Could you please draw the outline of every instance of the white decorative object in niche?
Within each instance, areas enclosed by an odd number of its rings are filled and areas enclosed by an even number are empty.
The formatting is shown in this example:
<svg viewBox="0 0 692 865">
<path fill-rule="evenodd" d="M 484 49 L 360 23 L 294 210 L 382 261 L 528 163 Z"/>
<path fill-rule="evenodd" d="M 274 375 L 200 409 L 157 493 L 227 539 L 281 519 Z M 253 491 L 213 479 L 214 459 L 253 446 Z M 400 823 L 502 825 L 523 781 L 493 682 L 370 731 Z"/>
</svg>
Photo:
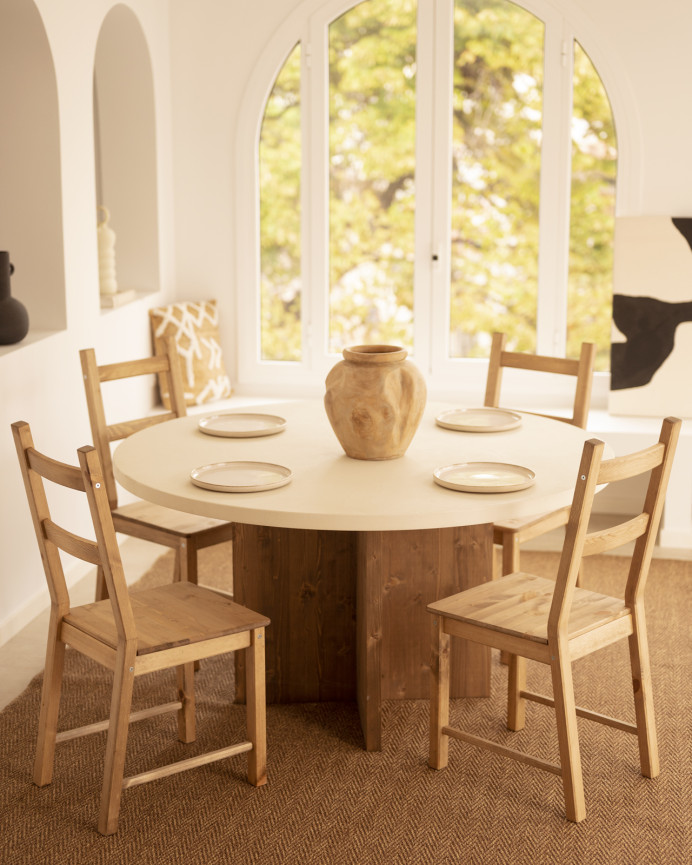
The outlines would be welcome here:
<svg viewBox="0 0 692 865">
<path fill-rule="evenodd" d="M 116 271 L 116 261 L 115 252 L 116 234 L 109 225 L 110 214 L 107 208 L 99 205 L 98 212 L 100 216 L 97 226 L 100 294 L 102 307 L 111 308 L 120 306 L 135 299 L 136 293 L 134 289 L 118 291 Z"/>
</svg>

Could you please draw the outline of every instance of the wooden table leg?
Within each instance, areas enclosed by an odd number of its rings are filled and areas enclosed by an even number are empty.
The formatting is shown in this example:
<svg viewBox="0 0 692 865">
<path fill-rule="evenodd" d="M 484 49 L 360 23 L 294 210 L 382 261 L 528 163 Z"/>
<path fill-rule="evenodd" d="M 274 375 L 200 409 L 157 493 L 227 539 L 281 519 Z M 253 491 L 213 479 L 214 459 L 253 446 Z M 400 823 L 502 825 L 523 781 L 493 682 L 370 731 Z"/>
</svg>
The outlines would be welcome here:
<svg viewBox="0 0 692 865">
<path fill-rule="evenodd" d="M 492 531 L 489 525 L 433 530 L 355 533 L 281 529 L 237 524 L 234 545 L 234 599 L 268 616 L 272 622 L 266 632 L 267 702 L 284 702 L 357 700 L 367 750 L 381 749 L 381 701 L 388 699 L 427 699 L 429 695 L 429 652 L 432 617 L 425 610 L 428 603 L 491 578 Z M 456 640 L 452 662 L 452 696 L 487 696 L 489 692 L 489 649 Z M 244 660 L 241 652 L 236 655 L 236 699 L 244 700 Z"/>
<path fill-rule="evenodd" d="M 381 701 L 391 699 L 428 699 L 430 692 L 430 647 L 432 616 L 425 610 L 428 603 L 490 579 L 492 558 L 492 525 L 478 525 L 458 528 L 391 532 L 359 532 L 357 604 L 357 697 L 367 750 L 381 750 Z M 490 653 L 487 647 L 462 641 L 453 641 L 451 696 L 488 696 L 490 692 Z"/>
<path fill-rule="evenodd" d="M 233 570 L 234 600 L 269 617 L 272 623 L 266 630 L 266 676 L 267 702 L 351 701 L 355 699 L 355 636 L 356 620 L 355 595 L 356 579 L 355 536 L 349 532 L 287 529 L 236 524 L 233 546 Z M 236 653 L 236 699 L 244 700 L 244 653 Z"/>
</svg>

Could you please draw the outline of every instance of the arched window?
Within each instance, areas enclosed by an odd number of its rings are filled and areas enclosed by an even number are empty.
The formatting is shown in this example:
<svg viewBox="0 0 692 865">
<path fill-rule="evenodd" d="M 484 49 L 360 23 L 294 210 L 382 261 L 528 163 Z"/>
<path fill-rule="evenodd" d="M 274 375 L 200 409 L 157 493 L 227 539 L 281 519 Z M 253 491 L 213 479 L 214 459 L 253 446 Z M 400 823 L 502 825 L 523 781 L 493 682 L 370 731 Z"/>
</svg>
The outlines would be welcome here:
<svg viewBox="0 0 692 865">
<path fill-rule="evenodd" d="M 365 0 L 361 2 L 306 0 L 282 30 L 286 44 L 277 35 L 246 96 L 244 114 L 260 113 L 253 154 L 247 150 L 247 128 L 243 122 L 239 183 L 239 375 L 247 383 L 318 385 L 345 345 L 379 341 L 404 345 L 437 391 L 451 388 L 464 376 L 476 392 L 485 367 L 472 359 L 486 357 L 493 329 L 507 331 L 512 348 L 575 356 L 583 339 L 598 343 L 598 369 L 608 370 L 611 322 L 612 270 L 617 155 L 614 118 L 604 85 L 570 21 L 543 0 L 527 0 L 521 5 L 504 0 Z M 259 102 L 260 80 L 279 51 L 281 56 Z M 248 172 L 243 153 L 259 170 Z"/>
</svg>

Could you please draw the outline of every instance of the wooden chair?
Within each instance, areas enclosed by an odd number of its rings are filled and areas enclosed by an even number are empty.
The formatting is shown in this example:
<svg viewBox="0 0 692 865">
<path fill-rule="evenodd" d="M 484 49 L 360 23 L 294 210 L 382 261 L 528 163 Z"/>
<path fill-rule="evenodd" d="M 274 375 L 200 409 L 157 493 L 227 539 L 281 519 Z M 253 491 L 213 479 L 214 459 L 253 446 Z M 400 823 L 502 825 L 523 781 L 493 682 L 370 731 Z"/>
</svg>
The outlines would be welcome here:
<svg viewBox="0 0 692 865">
<path fill-rule="evenodd" d="M 502 333 L 493 333 L 484 405 L 494 407 L 499 407 L 503 368 L 507 367 L 541 372 L 562 374 L 576 377 L 576 383 L 572 414 L 569 418 L 545 414 L 543 416 L 570 423 L 585 429 L 589 412 L 595 357 L 595 345 L 583 342 L 579 360 L 505 351 L 506 335 Z M 566 524 L 569 516 L 569 506 L 560 510 L 527 518 L 518 518 L 495 524 L 493 528 L 493 543 L 502 547 L 502 574 L 514 573 L 520 569 L 520 545 Z"/>
<path fill-rule="evenodd" d="M 631 455 L 602 461 L 603 442 L 593 439 L 585 443 L 556 581 L 516 572 L 430 604 L 427 610 L 435 615 L 429 766 L 440 769 L 447 765 L 449 736 L 471 743 L 561 776 L 567 818 L 578 823 L 586 816 L 577 728 L 577 715 L 637 735 L 642 775 L 655 778 L 659 771 L 644 606 L 644 590 L 681 422 L 673 417 L 664 420 L 658 444 Z M 507 728 L 515 732 L 524 728 L 526 699 L 555 707 L 560 759 L 559 766 L 449 726 L 449 655 L 451 635 L 507 651 L 509 655 Z M 631 724 L 575 706 L 571 662 L 624 638 L 628 638 L 636 722 Z M 651 472 L 642 513 L 608 530 L 587 533 L 588 522 L 597 486 L 629 478 Z M 582 556 L 602 553 L 636 540 L 623 598 L 610 597 L 575 586 Z M 526 658 L 549 665 L 551 670 L 553 697 L 526 691 Z"/>
<path fill-rule="evenodd" d="M 98 830 L 105 835 L 116 832 L 122 789 L 247 751 L 249 783 L 258 786 L 266 783 L 264 631 L 270 620 L 211 591 L 185 581 L 128 594 L 104 480 L 96 449 L 90 446 L 78 449 L 79 468 L 52 459 L 35 450 L 29 425 L 21 421 L 11 425 L 51 597 L 51 611 L 33 781 L 40 787 L 52 781 L 55 744 L 107 728 L 108 734 Z M 199 659 L 237 650 L 246 651 L 247 741 L 123 779 L 129 722 L 176 710 L 178 714 L 178 738 L 186 744 L 195 740 L 194 662 Z M 65 649 L 67 644 L 114 672 L 110 720 L 58 733 L 57 728 Z M 51 517 L 44 480 L 86 493 L 96 540 L 85 539 L 56 524 Z M 109 599 L 71 608 L 61 561 L 60 550 L 103 569 Z M 130 714 L 134 677 L 172 667 L 177 669 L 178 700 Z"/>
<path fill-rule="evenodd" d="M 173 548 L 175 552 L 175 579 L 198 583 L 198 550 L 231 540 L 233 536 L 233 524 L 211 518 L 199 517 L 142 501 L 119 506 L 117 487 L 113 472 L 110 444 L 149 426 L 187 415 L 179 363 L 173 339 L 166 340 L 164 353 L 148 358 L 97 366 L 94 349 L 80 350 L 80 356 L 93 441 L 103 468 L 105 483 L 116 531 Z M 101 383 L 150 374 L 166 377 L 171 401 L 171 411 L 121 423 L 107 424 L 101 387 Z M 96 600 L 103 600 L 105 588 L 103 574 L 99 571 L 97 577 Z"/>
</svg>

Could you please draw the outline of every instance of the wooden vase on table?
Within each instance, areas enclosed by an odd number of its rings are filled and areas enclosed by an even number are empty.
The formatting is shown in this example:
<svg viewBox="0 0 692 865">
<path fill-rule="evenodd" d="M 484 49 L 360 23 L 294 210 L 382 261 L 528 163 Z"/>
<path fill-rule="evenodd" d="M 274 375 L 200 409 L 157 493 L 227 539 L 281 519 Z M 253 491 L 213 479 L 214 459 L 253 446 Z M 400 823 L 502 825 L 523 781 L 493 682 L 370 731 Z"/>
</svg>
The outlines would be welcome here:
<svg viewBox="0 0 692 865">
<path fill-rule="evenodd" d="M 401 457 L 408 447 L 419 425 L 426 402 L 426 386 L 422 374 L 407 358 L 407 351 L 401 347 L 386 345 L 362 345 L 343 349 L 343 359 L 333 367 L 326 379 L 325 409 L 333 430 L 347 455 L 352 458 L 366 460 L 385 460 Z"/>
</svg>

